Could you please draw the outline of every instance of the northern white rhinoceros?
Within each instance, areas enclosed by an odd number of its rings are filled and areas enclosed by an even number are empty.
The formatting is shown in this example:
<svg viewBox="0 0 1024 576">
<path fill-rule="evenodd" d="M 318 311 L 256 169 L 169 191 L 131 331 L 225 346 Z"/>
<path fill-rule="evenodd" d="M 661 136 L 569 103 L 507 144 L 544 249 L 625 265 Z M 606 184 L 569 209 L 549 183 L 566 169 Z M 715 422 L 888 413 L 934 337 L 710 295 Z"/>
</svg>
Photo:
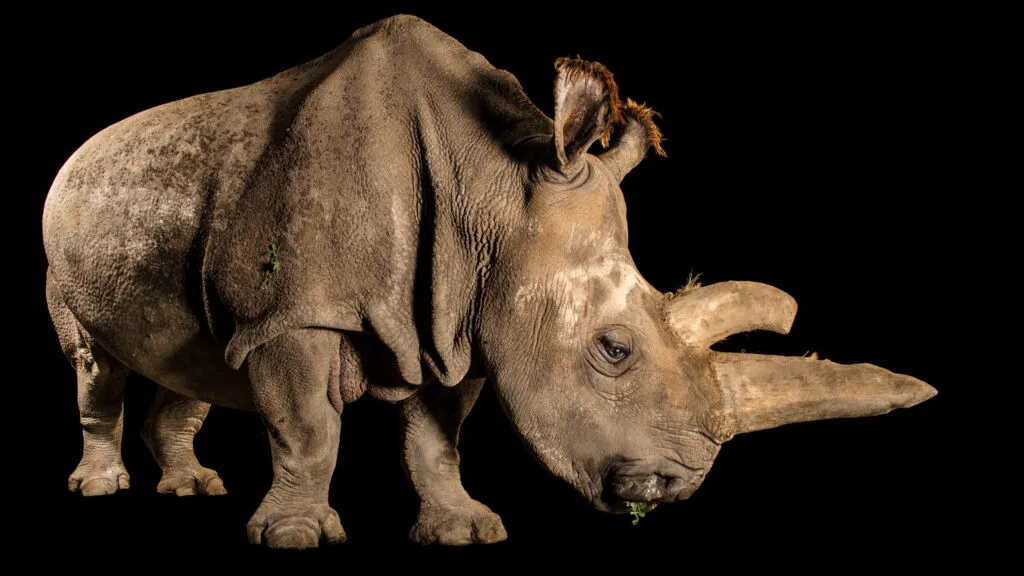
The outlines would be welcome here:
<svg viewBox="0 0 1024 576">
<path fill-rule="evenodd" d="M 628 250 L 622 179 L 652 149 L 663 152 L 652 109 L 620 96 L 612 75 L 602 64 L 567 57 L 555 61 L 553 120 L 531 103 L 515 78 L 423 20 L 402 14 L 367 26 L 320 58 L 247 86 L 189 97 L 141 112 L 94 135 L 65 162 L 48 193 L 43 214 L 48 304 L 63 350 L 76 371 L 85 451 L 68 487 L 85 495 L 109 494 L 130 485 L 120 454 L 125 376 L 134 370 L 161 386 L 143 433 L 162 470 L 159 492 L 224 494 L 218 474 L 197 462 L 191 443 L 212 404 L 256 410 L 269 428 L 274 483 L 248 524 L 249 541 L 275 547 L 310 547 L 347 538 L 327 493 L 336 462 L 343 406 L 365 394 L 402 405 L 405 467 L 422 504 L 410 537 L 424 543 L 496 542 L 507 538 L 500 518 L 466 493 L 459 480 L 458 430 L 488 380 L 515 428 L 536 457 L 599 509 L 620 514 L 690 497 L 701 483 L 723 443 L 735 435 L 798 421 L 873 415 L 919 403 L 937 392 L 924 382 L 868 364 L 846 365 L 810 358 L 715 352 L 709 346 L 731 334 L 754 329 L 787 333 L 796 313 L 796 301 L 776 288 L 753 282 L 727 282 L 661 294 L 638 273 Z"/>
</svg>

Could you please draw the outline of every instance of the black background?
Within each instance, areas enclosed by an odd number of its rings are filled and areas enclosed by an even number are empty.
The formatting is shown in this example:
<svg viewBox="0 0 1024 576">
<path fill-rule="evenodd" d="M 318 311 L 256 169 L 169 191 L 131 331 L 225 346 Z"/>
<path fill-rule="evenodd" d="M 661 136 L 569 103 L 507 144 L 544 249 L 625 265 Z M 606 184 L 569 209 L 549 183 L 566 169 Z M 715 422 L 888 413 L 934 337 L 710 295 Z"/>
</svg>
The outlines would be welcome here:
<svg viewBox="0 0 1024 576">
<path fill-rule="evenodd" d="M 974 65 L 972 24 L 955 14 L 831 11 L 664 10 L 650 5 L 561 9 L 481 5 L 469 11 L 416 5 L 318 8 L 288 2 L 256 12 L 213 13 L 208 7 L 163 8 L 126 13 L 44 11 L 7 24 L 24 39 L 8 53 L 7 92 L 16 96 L 19 189 L 8 193 L 28 258 L 16 277 L 29 296 L 10 310 L 19 315 L 18 354 L 31 359 L 29 419 L 15 443 L 27 451 L 15 474 L 30 485 L 14 503 L 27 511 L 19 549 L 47 562 L 106 562 L 108 558 L 281 557 L 246 544 L 245 525 L 271 481 L 267 440 L 257 415 L 215 407 L 195 443 L 200 461 L 220 472 L 230 496 L 181 499 L 156 495 L 157 469 L 137 434 L 155 385 L 133 376 L 127 392 L 123 453 L 133 487 L 112 497 L 85 499 L 66 491 L 66 480 L 82 453 L 73 373 L 62 356 L 44 304 L 45 261 L 39 225 L 45 193 L 64 160 L 91 135 L 122 118 L 164 102 L 256 81 L 325 53 L 371 21 L 399 12 L 418 14 L 517 77 L 532 100 L 550 116 L 554 59 L 568 54 L 602 62 L 615 74 L 622 93 L 659 110 L 668 158 L 650 157 L 624 181 L 632 253 L 640 271 L 659 290 L 673 290 L 695 272 L 707 283 L 731 279 L 767 282 L 794 295 L 801 307 L 791 336 L 757 334 L 733 337 L 718 348 L 799 355 L 811 350 L 840 363 L 869 362 L 928 381 L 941 393 L 923 405 L 877 417 L 807 423 L 741 436 L 726 444 L 704 486 L 687 502 L 660 508 L 634 528 L 627 517 L 598 513 L 528 456 L 488 388 L 465 425 L 461 448 L 465 487 L 503 517 L 511 539 L 496 546 L 453 550 L 419 547 L 406 539 L 418 504 L 398 465 L 396 409 L 367 397 L 345 408 L 341 453 L 330 496 L 350 536 L 346 545 L 287 558 L 336 561 L 370 556 L 382 564 L 437 561 L 457 564 L 501 556 L 533 562 L 540 558 L 626 559 L 638 570 L 658 561 L 677 571 L 706 559 L 725 569 L 746 563 L 823 568 L 860 562 L 942 562 L 954 556 L 986 557 L 975 537 L 984 527 L 967 520 L 968 479 L 975 475 L 974 436 L 962 430 L 968 395 L 976 385 L 954 371 L 968 349 L 950 306 L 973 280 L 967 254 L 984 184 L 964 163 L 962 133 L 976 117 L 961 113 L 965 97 L 983 74 Z"/>
</svg>

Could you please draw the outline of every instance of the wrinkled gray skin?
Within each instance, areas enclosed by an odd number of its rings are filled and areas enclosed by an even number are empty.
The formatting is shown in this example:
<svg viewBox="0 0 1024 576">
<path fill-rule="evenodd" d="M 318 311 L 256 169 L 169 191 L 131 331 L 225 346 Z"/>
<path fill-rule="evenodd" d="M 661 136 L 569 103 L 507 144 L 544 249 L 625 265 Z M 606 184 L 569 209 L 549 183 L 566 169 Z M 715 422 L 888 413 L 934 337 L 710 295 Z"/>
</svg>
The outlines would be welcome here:
<svg viewBox="0 0 1024 576">
<path fill-rule="evenodd" d="M 617 88 L 582 60 L 558 69 L 553 121 L 528 101 L 517 81 L 426 22 L 400 15 L 360 29 L 346 43 L 318 59 L 249 86 L 196 96 L 144 111 L 95 134 L 64 164 L 48 194 L 43 217 L 49 307 L 64 351 L 77 372 L 85 452 L 68 485 L 85 495 L 110 494 L 129 485 L 120 450 L 124 377 L 134 370 L 162 386 L 143 432 L 164 473 L 157 490 L 180 495 L 225 493 L 219 477 L 196 461 L 191 442 L 212 404 L 257 410 L 268 427 L 274 467 L 274 483 L 248 525 L 249 540 L 275 547 L 307 547 L 346 539 L 338 516 L 328 503 L 328 487 L 336 462 L 343 405 L 365 394 L 402 404 L 405 466 L 422 503 L 412 539 L 447 544 L 500 541 L 507 537 L 499 517 L 467 494 L 459 480 L 458 432 L 486 380 L 495 387 L 505 411 L 533 454 L 599 509 L 625 514 L 624 501 L 666 502 L 686 499 L 700 485 L 722 443 L 738 433 L 806 420 L 879 414 L 928 399 L 936 390 L 918 380 L 866 364 L 846 366 L 822 360 L 713 352 L 708 346 L 731 334 L 755 328 L 787 332 L 797 308 L 791 297 L 762 283 L 732 282 L 662 294 L 640 277 L 628 252 L 625 207 L 619 184 L 657 139 L 652 123 L 618 101 Z M 608 129 L 615 129 L 610 147 L 595 155 L 587 150 Z M 279 270 L 272 267 L 269 245 L 275 245 Z"/>
</svg>

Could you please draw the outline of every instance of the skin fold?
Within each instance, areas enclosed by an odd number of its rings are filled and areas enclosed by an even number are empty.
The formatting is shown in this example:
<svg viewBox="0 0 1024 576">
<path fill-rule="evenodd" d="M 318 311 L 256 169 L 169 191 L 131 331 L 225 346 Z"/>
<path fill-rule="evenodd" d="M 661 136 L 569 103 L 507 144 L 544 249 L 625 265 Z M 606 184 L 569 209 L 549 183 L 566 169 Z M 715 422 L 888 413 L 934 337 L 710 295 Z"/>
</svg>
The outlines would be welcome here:
<svg viewBox="0 0 1024 576">
<path fill-rule="evenodd" d="M 163 472 L 157 491 L 179 495 L 226 493 L 217 473 L 198 463 L 191 444 L 212 404 L 257 411 L 268 429 L 275 480 L 248 525 L 249 541 L 274 547 L 306 548 L 347 538 L 327 493 L 335 470 L 344 405 L 365 395 L 401 405 L 404 468 L 421 501 L 411 539 L 453 545 L 502 541 L 508 536 L 499 517 L 464 491 L 459 476 L 458 431 L 485 384 L 494 387 L 505 413 L 534 456 L 600 510 L 626 514 L 628 501 L 652 504 L 685 500 L 699 487 L 722 445 L 736 434 L 807 420 L 874 415 L 921 402 L 937 392 L 917 379 L 867 364 L 842 365 L 823 360 L 714 352 L 711 344 L 748 329 L 789 332 L 797 303 L 777 288 L 754 282 L 728 282 L 661 293 L 643 278 L 630 258 L 622 180 L 652 150 L 663 154 L 653 109 L 621 98 L 611 72 L 598 63 L 566 58 L 555 61 L 554 119 L 537 109 L 513 76 L 419 18 L 400 14 L 359 29 L 336 50 L 260 82 L 171 102 L 134 115 L 94 135 L 65 162 L 50 189 L 43 212 L 47 302 L 63 351 L 77 373 L 84 451 L 68 487 L 87 496 L 113 493 L 130 485 L 120 454 L 124 378 L 135 371 L 161 386 L 142 434 Z"/>
</svg>

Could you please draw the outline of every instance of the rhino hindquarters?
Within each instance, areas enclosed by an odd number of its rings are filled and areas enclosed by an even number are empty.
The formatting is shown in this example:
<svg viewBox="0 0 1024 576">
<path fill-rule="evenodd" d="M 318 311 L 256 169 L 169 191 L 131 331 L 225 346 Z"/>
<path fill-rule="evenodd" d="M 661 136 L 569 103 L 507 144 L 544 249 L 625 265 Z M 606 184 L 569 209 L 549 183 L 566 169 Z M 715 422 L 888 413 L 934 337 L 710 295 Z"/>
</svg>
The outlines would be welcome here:
<svg viewBox="0 0 1024 576">
<path fill-rule="evenodd" d="M 123 397 L 125 381 L 130 370 L 99 345 L 68 308 L 52 276 L 48 269 L 46 289 L 48 307 L 64 353 L 77 375 L 78 401 L 83 437 L 83 454 L 80 462 L 69 478 L 68 489 L 88 496 L 112 494 L 129 486 L 129 475 L 121 459 L 121 442 L 123 422 Z"/>
</svg>

